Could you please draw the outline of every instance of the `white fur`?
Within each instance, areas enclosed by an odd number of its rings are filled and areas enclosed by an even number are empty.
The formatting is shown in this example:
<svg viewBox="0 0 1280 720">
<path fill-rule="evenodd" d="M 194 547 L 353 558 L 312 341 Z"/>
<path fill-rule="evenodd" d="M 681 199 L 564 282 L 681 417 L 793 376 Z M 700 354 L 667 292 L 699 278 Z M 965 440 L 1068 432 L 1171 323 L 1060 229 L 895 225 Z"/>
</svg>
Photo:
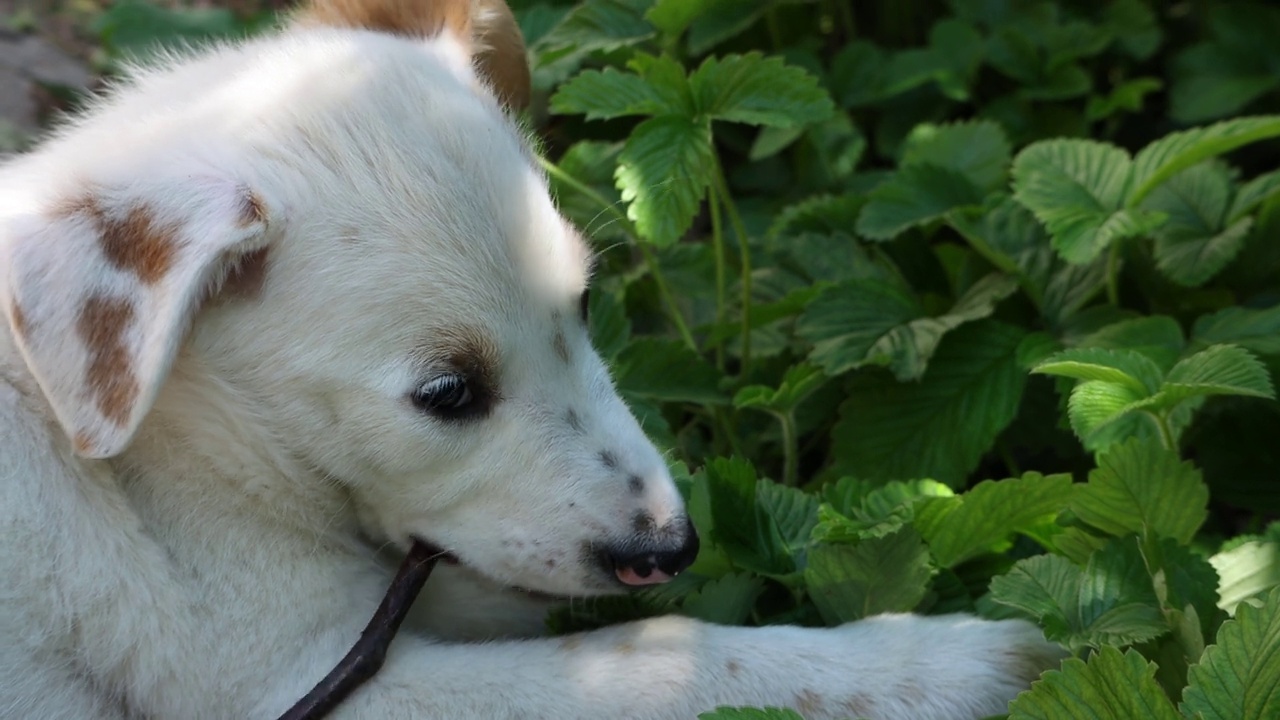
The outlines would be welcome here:
<svg viewBox="0 0 1280 720">
<path fill-rule="evenodd" d="M 663 529 L 683 517 L 682 504 L 663 463 L 617 395 L 578 318 L 577 299 L 587 282 L 587 250 L 555 210 L 523 140 L 471 72 L 463 45 L 447 37 L 415 42 L 362 31 L 293 28 L 273 37 L 168 60 L 144 71 L 46 144 L 0 169 L 0 311 L 24 314 L 27 334 L 0 329 L 0 718 L 272 718 L 302 696 L 348 649 L 377 605 L 392 572 L 373 546 L 403 547 L 417 534 L 457 554 L 462 565 L 439 568 L 381 672 L 336 713 L 347 718 L 688 718 L 722 704 L 791 705 L 812 717 L 969 718 L 995 713 L 1058 655 L 1031 625 L 961 617 L 882 617 L 834 629 L 732 628 L 667 617 L 567 638 L 536 638 L 547 602 L 514 587 L 577 596 L 613 591 L 612 578 L 584 558 L 584 546 L 631 540 L 637 511 Z M 465 325 L 492 339 L 499 360 L 500 396 L 489 416 L 455 424 L 425 416 L 406 399 L 415 386 L 443 369 L 440 350 Z M 78 308 L 95 293 L 130 301 L 137 312 L 122 342 L 139 386 L 123 424 L 102 415 L 85 385 L 86 351 L 75 327 Z M 104 259 L 88 216 L 59 214 L 59 204 L 88 195 L 113 219 L 143 205 L 182 241 L 173 268 L 152 285 Z M 252 296 L 219 293 L 216 287 L 247 251 L 268 247 L 265 285 Z M 235 215 L 252 195 L 266 216 L 245 225 Z M 572 361 L 559 360 L 551 338 L 562 331 Z M 644 479 L 643 493 L 628 490 L 631 475 Z M 616 469 L 600 462 L 603 449 L 616 456 Z"/>
</svg>

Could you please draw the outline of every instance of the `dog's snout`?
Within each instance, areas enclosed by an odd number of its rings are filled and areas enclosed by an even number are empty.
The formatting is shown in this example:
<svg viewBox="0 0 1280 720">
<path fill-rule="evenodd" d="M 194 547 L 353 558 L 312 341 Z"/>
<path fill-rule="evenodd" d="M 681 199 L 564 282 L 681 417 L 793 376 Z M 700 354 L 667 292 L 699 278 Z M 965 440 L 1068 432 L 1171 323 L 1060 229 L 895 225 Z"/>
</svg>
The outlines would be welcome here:
<svg viewBox="0 0 1280 720">
<path fill-rule="evenodd" d="M 700 542 L 693 524 L 684 518 L 681 529 L 672 542 L 635 544 L 625 545 L 606 552 L 606 559 L 619 580 L 625 585 L 639 586 L 663 583 L 668 581 L 691 565 L 699 554 Z"/>
</svg>

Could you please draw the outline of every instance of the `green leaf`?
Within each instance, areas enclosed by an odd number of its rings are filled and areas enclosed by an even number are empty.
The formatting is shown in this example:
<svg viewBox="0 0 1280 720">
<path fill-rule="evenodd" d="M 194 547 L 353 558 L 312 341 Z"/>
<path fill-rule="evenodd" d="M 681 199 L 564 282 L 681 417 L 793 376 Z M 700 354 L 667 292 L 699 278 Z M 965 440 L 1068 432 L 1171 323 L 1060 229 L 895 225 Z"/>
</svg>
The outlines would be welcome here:
<svg viewBox="0 0 1280 720">
<path fill-rule="evenodd" d="M 725 625 L 741 625 L 749 618 L 756 601 L 764 590 L 764 581 L 760 577 L 743 573 L 730 573 L 720 578 L 709 581 L 685 597 L 681 605 L 681 614 L 708 622 Z"/>
<path fill-rule="evenodd" d="M 1004 183 L 1011 156 L 1011 148 L 1005 133 L 997 123 L 985 120 L 942 125 L 926 124 L 916 125 L 904 142 L 901 166 L 930 165 L 954 171 L 963 175 L 979 188 L 985 191 L 993 190 Z"/>
<path fill-rule="evenodd" d="M 1192 46 L 1175 56 L 1172 63 L 1171 112 L 1176 123 L 1190 123 L 1237 114 L 1256 99 L 1280 86 L 1280 79 L 1274 74 L 1274 64 L 1280 57 L 1273 40 L 1280 31 L 1280 11 L 1261 3 L 1232 3 L 1207 7 L 1206 29 L 1211 40 Z"/>
<path fill-rule="evenodd" d="M 626 395 L 672 402 L 717 403 L 726 400 L 719 389 L 720 373 L 702 358 L 677 341 L 648 338 L 639 338 L 631 342 L 617 356 L 615 368 L 619 389 Z"/>
<path fill-rule="evenodd" d="M 1280 116 L 1260 116 L 1233 119 L 1205 127 L 1197 128 L 1171 134 L 1147 146 L 1136 155 L 1133 162 L 1133 176 L 1126 202 L 1130 207 L 1139 204 L 1156 188 L 1181 171 L 1205 160 L 1258 141 L 1280 136 Z"/>
<path fill-rule="evenodd" d="M 858 217 L 857 232 L 872 240 L 889 240 L 907 229 L 939 218 L 949 211 L 959 207 L 982 204 L 983 191 L 963 173 L 938 166 L 926 164 L 903 166 L 894 176 L 874 189 Z"/>
<path fill-rule="evenodd" d="M 1113 443 L 1130 437 L 1137 432 L 1134 413 L 1150 401 L 1150 396 L 1134 391 L 1133 387 L 1104 381 L 1085 381 L 1072 388 L 1068 404 L 1068 416 L 1072 429 L 1090 451 L 1095 452 L 1104 449 Z"/>
<path fill-rule="evenodd" d="M 916 503 L 913 525 L 925 539 L 939 567 L 950 568 L 981 553 L 998 549 L 1012 535 L 1057 516 L 1072 498 L 1073 487 L 1070 475 L 1065 474 L 1046 476 L 1032 472 L 1016 478 L 999 481 L 984 481 L 962 495 L 951 497 L 926 497 Z"/>
<path fill-rule="evenodd" d="M 631 322 L 627 316 L 621 300 L 613 294 L 602 289 L 595 289 L 589 296 L 589 312 L 588 316 L 591 337 L 593 345 L 599 354 L 607 361 L 615 360 L 628 343 L 631 333 Z"/>
<path fill-rule="evenodd" d="M 944 334 L 963 324 L 988 317 L 998 302 L 1017 290 L 1016 280 L 1003 274 L 991 274 L 978 281 L 943 315 L 927 317 L 918 300 L 894 283 L 871 281 L 852 281 L 829 289 L 811 303 L 797 325 L 797 334 L 814 344 L 810 357 L 833 376 L 866 365 L 888 366 L 899 380 L 919 380 Z"/>
<path fill-rule="evenodd" d="M 1051 670 L 1032 686 L 1031 690 L 1018 696 L 1010 705 L 1009 720 L 1173 720 L 1183 720 L 1155 679 L 1156 666 L 1131 649 L 1123 653 L 1115 647 L 1104 647 L 1085 662 L 1077 658 L 1070 658 L 1064 661 L 1060 670 Z"/>
<path fill-rule="evenodd" d="M 890 383 L 885 376 L 865 372 L 855 377 L 832 435 L 838 470 L 854 476 L 883 480 L 931 477 L 956 487 L 974 468 L 999 433 L 1012 421 L 1020 400 L 1025 377 L 1018 364 L 1016 350 L 1025 334 L 1022 330 L 986 319 L 960 327 L 943 338 L 922 380 L 915 383 Z"/>
<path fill-rule="evenodd" d="M 698 715 L 698 720 L 805 720 L 802 716 L 790 709 L 776 708 L 755 708 L 722 706 L 711 712 L 705 712 Z M 689 0 L 680 0 L 684 2 Z"/>
<path fill-rule="evenodd" d="M 1238 188 L 1227 215 L 1227 222 L 1233 223 L 1251 212 L 1264 203 L 1280 193 L 1280 169 L 1256 177 Z"/>
<path fill-rule="evenodd" d="M 1181 327 L 1177 321 L 1168 316 L 1158 315 L 1123 320 L 1104 326 L 1076 342 L 1077 348 L 1095 348 L 1136 351 L 1149 358 L 1161 369 L 1168 369 L 1183 353 L 1186 343 Z"/>
<path fill-rule="evenodd" d="M 991 597 L 997 602 L 1012 607 L 1040 623 L 1049 639 L 1062 643 L 1074 651 L 1087 647 L 1130 644 L 1153 639 L 1167 632 L 1168 628 L 1136 538 L 1115 539 L 1094 553 L 1083 570 L 1057 555 L 1042 555 L 1018 561 L 1010 572 L 991 581 Z"/>
<path fill-rule="evenodd" d="M 636 115 L 680 114 L 685 109 L 671 97 L 660 92 L 648 81 L 636 74 L 619 71 L 615 68 L 607 68 L 602 71 L 591 70 L 580 73 L 569 81 L 561 85 L 550 101 L 550 109 L 557 114 L 585 114 L 588 120 L 606 119 Z"/>
<path fill-rule="evenodd" d="M 1145 397 L 1159 388 L 1163 375 L 1158 365 L 1147 356 L 1134 350 L 1094 348 L 1080 348 L 1062 351 L 1051 356 L 1033 368 L 1032 372 L 1089 381 L 1101 381 L 1127 387 L 1139 397 Z"/>
<path fill-rule="evenodd" d="M 804 575 L 810 596 L 829 625 L 852 621 L 883 612 L 902 612 L 912 610 L 925 597 L 931 572 L 928 552 L 919 535 L 908 526 L 882 537 L 865 539 L 853 544 L 819 543 L 810 549 Z"/>
<path fill-rule="evenodd" d="M 1192 334 L 1194 346 L 1207 346 L 1221 344 L 1233 344 L 1261 354 L 1280 354 L 1280 304 L 1266 309 L 1256 309 L 1240 307 L 1231 307 L 1211 315 L 1203 316 L 1196 321 Z"/>
<path fill-rule="evenodd" d="M 688 78 L 698 111 L 714 120 L 778 127 L 794 127 L 821 121 L 833 114 L 834 105 L 825 90 L 819 86 L 817 79 L 802 68 L 786 65 L 781 57 L 766 57 L 757 52 L 748 54 L 709 58 Z"/>
<path fill-rule="evenodd" d="M 543 49 L 570 49 L 580 52 L 599 50 L 610 50 L 633 45 L 653 37 L 654 29 L 644 18 L 642 14 L 648 4 L 648 0 L 587 0 L 570 11 L 561 22 L 538 43 Z"/>
<path fill-rule="evenodd" d="M 1264 598 L 1262 608 L 1242 603 L 1235 618 L 1223 624 L 1219 631 L 1215 645 L 1207 648 L 1200 663 L 1191 669 L 1181 708 L 1184 713 L 1205 720 L 1238 720 L 1280 717 L 1280 590 L 1273 590 Z"/>
<path fill-rule="evenodd" d="M 1280 586 L 1280 542 L 1269 540 L 1252 540 L 1212 556 L 1209 561 L 1220 576 L 1219 597 L 1219 606 L 1229 612 L 1234 612 L 1241 603 Z"/>
<path fill-rule="evenodd" d="M 1161 389 L 1160 397 L 1169 405 L 1190 397 L 1200 395 L 1237 395 L 1274 399 L 1275 395 L 1270 376 L 1265 366 L 1245 349 L 1232 345 L 1213 345 L 1177 363 L 1169 372 Z"/>
<path fill-rule="evenodd" d="M 245 34 L 243 26 L 231 10 L 223 8 L 168 8 L 140 0 L 118 0 L 99 16 L 94 25 L 94 29 L 107 49 L 115 56 L 143 58 L 165 48 Z"/>
<path fill-rule="evenodd" d="M 690 226 L 709 184 L 714 158 L 709 129 L 685 117 L 664 116 L 647 120 L 635 128 L 620 155 L 615 178 L 623 200 L 629 203 L 627 214 L 645 239 L 659 245 L 673 244 Z"/>
<path fill-rule="evenodd" d="M 1146 96 L 1163 88 L 1164 84 L 1160 79 L 1152 77 L 1139 77 L 1124 82 L 1114 87 L 1106 97 L 1096 96 L 1090 98 L 1085 113 L 1087 120 L 1095 122 L 1123 112 L 1135 113 L 1141 111 Z"/>
<path fill-rule="evenodd" d="M 1173 538 L 1183 543 L 1189 543 L 1206 519 L 1209 492 L 1199 473 L 1190 463 L 1180 461 L 1177 455 L 1154 442 L 1134 439 L 1112 447 L 1100 457 L 1098 467 L 1090 473 L 1088 482 L 1076 492 L 1069 507 L 1078 519 L 1102 531 L 1115 536 L 1137 533 L 1149 536 Z"/>
<path fill-rule="evenodd" d="M 740 408 L 758 408 L 779 414 L 784 414 L 792 411 L 825 382 L 826 378 L 819 369 L 806 363 L 801 363 L 788 369 L 777 389 L 759 385 L 744 387 L 734 397 L 734 406 Z"/>
<path fill-rule="evenodd" d="M 1181 285 L 1193 287 L 1203 284 L 1223 269 L 1242 249 L 1245 237 L 1252 225 L 1252 217 L 1241 218 L 1228 227 L 1226 218 L 1232 189 L 1231 175 L 1223 165 L 1213 162 L 1206 162 L 1187 168 L 1156 188 L 1142 203 L 1142 208 L 1167 215 L 1168 221 L 1154 232 L 1156 239 L 1155 254 L 1158 268 L 1168 277 Z"/>
<path fill-rule="evenodd" d="M 1111 145 L 1092 141 L 1059 139 L 1035 143 L 1023 150 L 1014 160 L 1013 175 L 1015 198 L 1029 209 L 1045 224 L 1051 235 L 1055 249 L 1068 261 L 1078 264 L 1090 261 L 1116 240 L 1147 234 L 1164 220 L 1160 214 L 1123 206 L 1132 170 L 1132 163 L 1126 151 Z"/>
</svg>

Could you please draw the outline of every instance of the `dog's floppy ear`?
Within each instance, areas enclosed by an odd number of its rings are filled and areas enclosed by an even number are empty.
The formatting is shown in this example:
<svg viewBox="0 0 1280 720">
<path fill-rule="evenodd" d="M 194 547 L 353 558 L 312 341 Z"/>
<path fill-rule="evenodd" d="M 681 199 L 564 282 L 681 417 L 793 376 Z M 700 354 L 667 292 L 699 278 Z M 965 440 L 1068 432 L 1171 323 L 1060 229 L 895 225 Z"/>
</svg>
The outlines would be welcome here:
<svg viewBox="0 0 1280 720">
<path fill-rule="evenodd" d="M 530 72 L 522 34 L 505 0 L 312 0 L 298 15 L 298 21 L 332 26 L 361 28 L 414 37 L 429 38 L 446 31 L 464 43 L 481 75 L 486 78 L 501 102 L 515 109 L 523 109 L 528 105 L 530 94 Z"/>
<path fill-rule="evenodd" d="M 23 356 L 79 455 L 102 459 L 118 454 L 127 446 L 169 371 L 189 323 L 203 297 L 251 252 L 260 258 L 265 244 L 268 211 L 262 198 L 241 182 L 185 175 L 167 182 L 148 177 L 145 188 L 89 187 L 31 214 L 14 218 L 3 232 L 0 295 Z"/>
</svg>

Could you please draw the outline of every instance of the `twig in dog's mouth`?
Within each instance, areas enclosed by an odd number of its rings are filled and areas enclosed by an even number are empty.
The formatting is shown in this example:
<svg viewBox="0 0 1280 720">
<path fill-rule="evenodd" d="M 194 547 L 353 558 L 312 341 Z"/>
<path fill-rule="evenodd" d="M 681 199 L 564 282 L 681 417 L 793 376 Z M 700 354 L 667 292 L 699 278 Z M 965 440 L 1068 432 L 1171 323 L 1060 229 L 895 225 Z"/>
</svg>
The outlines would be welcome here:
<svg viewBox="0 0 1280 720">
<path fill-rule="evenodd" d="M 353 647 L 331 672 L 305 696 L 280 716 L 280 720 L 317 720 L 326 716 L 361 685 L 373 677 L 382 666 L 388 649 L 405 617 L 438 561 L 449 557 L 444 551 L 415 539 L 377 610 Z"/>
</svg>

